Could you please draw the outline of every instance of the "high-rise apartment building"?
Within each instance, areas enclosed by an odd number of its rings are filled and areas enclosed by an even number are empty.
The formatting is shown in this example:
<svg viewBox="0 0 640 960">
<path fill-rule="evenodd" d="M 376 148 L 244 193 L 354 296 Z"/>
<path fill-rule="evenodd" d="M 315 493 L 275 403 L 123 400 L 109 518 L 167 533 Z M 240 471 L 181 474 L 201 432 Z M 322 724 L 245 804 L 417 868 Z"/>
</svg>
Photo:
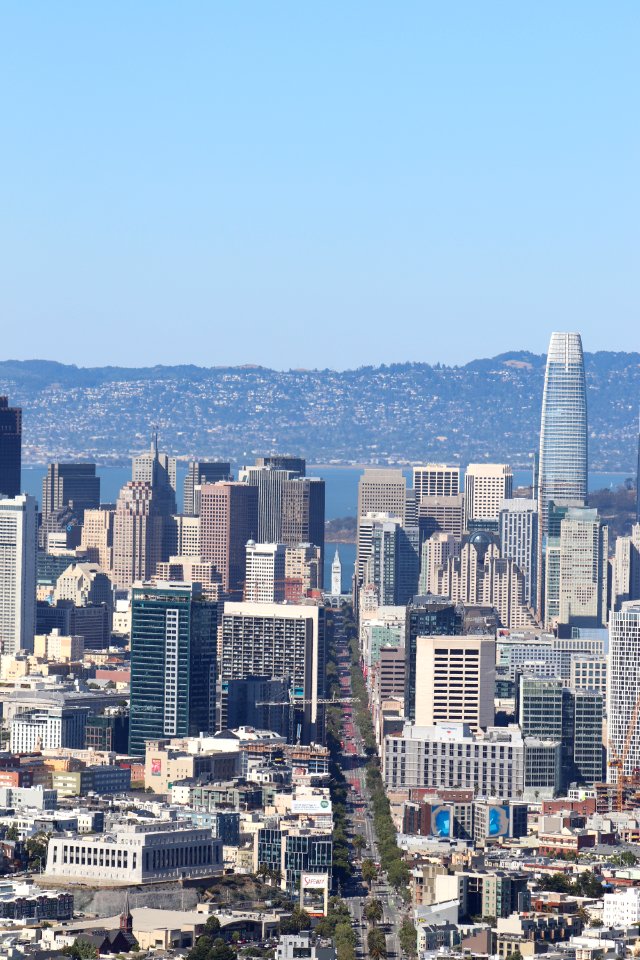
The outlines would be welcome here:
<svg viewBox="0 0 640 960">
<path fill-rule="evenodd" d="M 608 553 L 608 527 L 602 523 L 596 510 L 584 507 L 569 507 L 561 522 L 560 543 L 560 582 L 558 624 L 579 627 L 601 627 L 607 624 Z"/>
<path fill-rule="evenodd" d="M 115 506 L 104 506 L 98 509 L 85 509 L 81 540 L 81 549 L 92 563 L 98 563 L 104 571 L 109 572 L 113 569 L 113 544 L 115 513 Z"/>
<path fill-rule="evenodd" d="M 500 550 L 502 557 L 511 559 L 516 563 L 524 578 L 524 602 L 534 609 L 537 603 L 537 569 L 538 525 L 537 500 L 521 498 L 513 498 L 508 500 L 504 500 L 500 506 L 499 519 Z"/>
<path fill-rule="evenodd" d="M 21 481 L 22 409 L 15 407 L 10 407 L 8 396 L 0 396 L 0 498 L 12 498 L 20 495 Z"/>
<path fill-rule="evenodd" d="M 19 650 L 32 651 L 36 624 L 36 561 L 37 539 L 37 502 L 30 496 L 20 494 L 12 498 L 0 499 L 0 653 L 13 655 Z"/>
<path fill-rule="evenodd" d="M 156 491 L 150 483 L 142 481 L 130 481 L 121 489 L 114 516 L 113 558 L 113 582 L 117 589 L 127 589 L 136 581 L 148 581 L 155 573 L 157 564 L 168 558 L 171 539 L 171 517 L 164 514 L 163 509 L 167 499 L 162 498 L 160 504 L 156 498 Z"/>
<path fill-rule="evenodd" d="M 413 487 L 415 491 L 415 496 L 418 503 L 425 497 L 446 497 L 455 496 L 460 493 L 460 466 L 450 466 L 439 463 L 431 463 L 413 467 Z"/>
<path fill-rule="evenodd" d="M 465 473 L 465 525 L 467 530 L 472 529 L 474 524 L 480 526 L 497 530 L 500 507 L 503 500 L 512 498 L 513 476 L 511 467 L 506 464 L 480 463 L 482 464 L 469 464 Z"/>
<path fill-rule="evenodd" d="M 285 481 L 296 478 L 296 474 L 291 471 L 275 469 L 269 466 L 257 467 L 253 466 L 242 469 L 239 473 L 239 480 L 256 487 L 258 491 L 258 538 L 260 542 L 269 543 L 281 542 L 283 533 L 282 511 L 283 503 L 283 490 Z"/>
<path fill-rule="evenodd" d="M 415 721 L 417 726 L 431 726 L 437 723 L 463 722 L 469 725 L 475 734 L 493 724 L 494 719 L 495 671 L 496 655 L 495 638 L 487 636 L 460 636 L 450 637 L 440 636 L 418 636 L 416 648 L 416 678 Z"/>
<path fill-rule="evenodd" d="M 548 531 L 549 503 L 554 502 L 559 505 L 577 501 L 585 502 L 587 494 L 587 412 L 586 389 L 582 343 L 578 333 L 553 333 L 549 344 L 543 394 L 540 439 L 538 499 L 541 537 L 545 538 Z"/>
<path fill-rule="evenodd" d="M 640 599 L 640 523 L 635 523 L 629 536 L 618 536 L 615 543 L 615 553 L 612 568 L 611 603 L 612 609 L 619 610 L 624 602 L 631 600 Z"/>
<path fill-rule="evenodd" d="M 256 487 L 240 482 L 223 481 L 213 484 L 203 484 L 201 490 L 200 529 L 200 551 L 202 559 L 214 562 L 222 580 L 222 586 L 225 594 L 239 598 L 243 596 L 246 570 L 246 543 L 257 538 L 258 522 L 258 496 Z"/>
<path fill-rule="evenodd" d="M 176 498 L 177 490 L 177 462 L 175 457 L 171 457 L 164 453 L 159 452 L 157 433 L 153 433 L 149 451 L 132 458 L 132 481 L 150 484 L 154 492 L 158 511 L 165 515 L 171 515 L 177 512 Z"/>
<path fill-rule="evenodd" d="M 405 520 L 407 491 L 406 479 L 401 469 L 366 468 L 359 480 L 358 495 L 356 576 L 358 584 L 362 584 L 362 577 L 364 570 L 364 563 L 368 554 L 362 554 L 360 526 L 364 517 L 375 514 L 386 514 L 390 517 L 397 518 L 402 524 Z"/>
<path fill-rule="evenodd" d="M 217 605 L 201 599 L 192 584 L 158 583 L 154 586 L 146 584 L 134 587 L 132 595 L 131 644 L 131 696 L 129 750 L 133 756 L 145 756 L 145 741 L 167 737 L 196 736 L 202 732 L 214 732 L 215 726 L 216 647 L 217 639 Z"/>
<path fill-rule="evenodd" d="M 250 540 L 246 545 L 246 573 L 244 598 L 247 602 L 270 603 L 277 603 L 285 600 L 285 561 L 286 549 L 285 545 L 277 543 L 260 543 Z"/>
<path fill-rule="evenodd" d="M 623 604 L 622 609 L 611 614 L 609 626 L 609 652 L 607 706 L 608 739 L 611 745 L 610 757 L 624 757 L 623 775 L 632 775 L 640 766 L 640 724 L 633 719 L 637 717 L 638 702 L 640 698 L 640 602 L 631 601 Z M 617 767 L 610 765 L 608 769 L 608 780 L 617 781 Z M 628 737 L 628 749 L 624 748 Z"/>
<path fill-rule="evenodd" d="M 100 480 L 96 473 L 95 463 L 50 463 L 42 483 L 42 516 L 40 532 L 40 546 L 46 550 L 48 534 L 62 531 L 71 523 L 79 526 L 84 522 L 84 511 L 100 507 Z"/>
<path fill-rule="evenodd" d="M 285 480 L 282 489 L 282 531 L 280 542 L 289 545 L 296 545 L 302 543 L 310 543 L 320 548 L 322 560 L 324 563 L 325 527 L 325 481 L 319 478 L 300 477 Z M 323 567 L 320 573 L 323 577 Z"/>
<path fill-rule="evenodd" d="M 215 483 L 221 481 L 232 480 L 231 466 L 229 462 L 217 461 L 190 461 L 183 485 L 184 499 L 183 515 L 191 517 L 199 515 L 199 492 L 195 489 L 206 483 Z"/>
<path fill-rule="evenodd" d="M 324 695 L 325 651 L 324 608 L 313 604 L 276 604 L 225 602 L 222 620 L 221 643 L 221 697 L 219 727 L 224 730 L 228 723 L 229 681 L 256 677 L 271 679 L 286 679 L 291 699 L 293 739 L 302 743 L 324 742 L 324 716 L 322 706 L 317 703 Z"/>
</svg>

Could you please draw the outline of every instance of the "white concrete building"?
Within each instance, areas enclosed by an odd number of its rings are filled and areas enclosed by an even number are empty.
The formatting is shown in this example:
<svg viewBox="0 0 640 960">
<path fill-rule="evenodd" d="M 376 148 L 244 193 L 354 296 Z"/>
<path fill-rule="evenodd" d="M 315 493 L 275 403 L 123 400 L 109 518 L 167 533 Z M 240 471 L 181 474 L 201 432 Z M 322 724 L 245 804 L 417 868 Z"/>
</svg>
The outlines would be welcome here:
<svg viewBox="0 0 640 960">
<path fill-rule="evenodd" d="M 37 502 L 32 496 L 20 495 L 13 498 L 0 499 L 0 652 L 12 655 L 21 649 L 29 651 L 33 649 L 36 615 L 36 561 L 37 539 Z"/>
<path fill-rule="evenodd" d="M 619 927 L 626 928 L 640 922 L 640 889 L 636 887 L 631 887 L 620 893 L 606 893 L 603 899 L 604 903 L 603 910 L 603 923 L 605 927 Z"/>
<path fill-rule="evenodd" d="M 90 708 L 76 708 L 53 705 L 47 709 L 35 709 L 17 714 L 10 720 L 10 749 L 12 753 L 29 753 L 37 750 L 61 748 L 73 748 L 82 749 L 85 744 L 85 727 Z"/>
<path fill-rule="evenodd" d="M 339 596 L 342 592 L 342 567 L 337 547 L 331 569 L 331 592 L 332 596 Z"/>
<path fill-rule="evenodd" d="M 149 823 L 128 823 L 117 826 L 112 833 L 88 837 L 76 836 L 53 837 L 49 842 L 47 858 L 46 875 L 52 879 L 63 880 L 70 884 L 75 883 L 99 886 L 142 884 L 184 878 L 207 877 L 221 873 L 223 868 L 222 841 L 213 839 L 210 830 L 190 827 L 183 822 L 154 821 Z"/>
<path fill-rule="evenodd" d="M 286 548 L 284 544 L 276 543 L 257 543 L 250 539 L 246 545 L 246 568 L 244 598 L 247 602 L 264 603 L 273 603 L 282 602 L 285 598 L 285 562 Z"/>
<path fill-rule="evenodd" d="M 428 497 L 457 496 L 460 492 L 460 466 L 451 466 L 441 463 L 430 463 L 413 467 L 413 486 L 418 504 L 423 498 Z"/>
<path fill-rule="evenodd" d="M 623 604 L 622 609 L 611 614 L 609 629 L 609 654 L 607 704 L 608 734 L 613 750 L 618 757 L 625 753 L 625 741 L 630 730 L 640 692 L 640 602 L 631 601 Z M 624 775 L 631 775 L 640 765 L 640 724 L 636 723 L 632 730 L 624 764 Z M 615 781 L 617 776 L 617 767 L 608 766 L 608 779 Z"/>
</svg>

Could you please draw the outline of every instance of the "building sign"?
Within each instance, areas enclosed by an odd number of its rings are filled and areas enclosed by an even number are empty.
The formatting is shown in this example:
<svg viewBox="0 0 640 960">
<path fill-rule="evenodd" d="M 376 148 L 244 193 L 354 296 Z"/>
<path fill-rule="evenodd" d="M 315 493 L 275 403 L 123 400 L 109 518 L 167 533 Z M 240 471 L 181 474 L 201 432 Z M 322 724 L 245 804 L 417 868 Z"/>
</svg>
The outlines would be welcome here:
<svg viewBox="0 0 640 960">
<path fill-rule="evenodd" d="M 321 873 L 315 874 L 302 872 L 300 879 L 300 905 L 311 917 L 322 917 L 327 915 L 329 888 L 329 873 Z"/>
<path fill-rule="evenodd" d="M 152 758 L 151 763 L 151 776 L 161 776 L 162 772 L 162 763 L 160 758 Z"/>
<path fill-rule="evenodd" d="M 331 801 L 325 797 L 313 797 L 302 797 L 298 799 L 292 799 L 291 806 L 291 812 L 295 814 L 304 814 L 315 815 L 324 814 L 331 815 Z"/>
</svg>

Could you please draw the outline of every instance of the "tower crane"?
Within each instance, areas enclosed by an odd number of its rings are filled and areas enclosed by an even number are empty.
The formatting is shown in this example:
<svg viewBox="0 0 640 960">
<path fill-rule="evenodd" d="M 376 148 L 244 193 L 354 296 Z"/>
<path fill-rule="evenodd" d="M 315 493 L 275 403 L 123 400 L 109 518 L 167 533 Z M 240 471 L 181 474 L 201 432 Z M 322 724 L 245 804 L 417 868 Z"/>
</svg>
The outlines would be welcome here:
<svg viewBox="0 0 640 960">
<path fill-rule="evenodd" d="M 640 714 L 640 694 L 636 700 L 626 732 L 622 751 L 618 754 L 609 738 L 608 745 L 609 752 L 608 763 L 609 768 L 616 770 L 616 810 L 621 813 L 624 803 L 624 786 L 635 779 L 634 775 L 624 775 L 624 766 L 628 756 L 633 736 L 635 732 Z"/>
</svg>

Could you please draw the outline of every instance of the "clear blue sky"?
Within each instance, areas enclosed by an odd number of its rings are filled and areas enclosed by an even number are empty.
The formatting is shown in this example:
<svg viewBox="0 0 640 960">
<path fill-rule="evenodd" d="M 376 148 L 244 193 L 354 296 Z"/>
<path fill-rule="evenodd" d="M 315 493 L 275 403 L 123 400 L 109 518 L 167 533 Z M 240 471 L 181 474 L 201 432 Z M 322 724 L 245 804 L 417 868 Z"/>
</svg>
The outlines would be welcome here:
<svg viewBox="0 0 640 960">
<path fill-rule="evenodd" d="M 517 347 L 543 352 L 552 329 L 580 329 L 586 349 L 639 349 L 640 4 L 631 2 L 441 2 L 258 0 L 254 2 L 39 2 L 4 4 L 0 11 L 0 357 L 47 357 L 78 364 L 257 363 L 278 367 L 349 366 L 402 360 L 460 362 Z"/>
</svg>

